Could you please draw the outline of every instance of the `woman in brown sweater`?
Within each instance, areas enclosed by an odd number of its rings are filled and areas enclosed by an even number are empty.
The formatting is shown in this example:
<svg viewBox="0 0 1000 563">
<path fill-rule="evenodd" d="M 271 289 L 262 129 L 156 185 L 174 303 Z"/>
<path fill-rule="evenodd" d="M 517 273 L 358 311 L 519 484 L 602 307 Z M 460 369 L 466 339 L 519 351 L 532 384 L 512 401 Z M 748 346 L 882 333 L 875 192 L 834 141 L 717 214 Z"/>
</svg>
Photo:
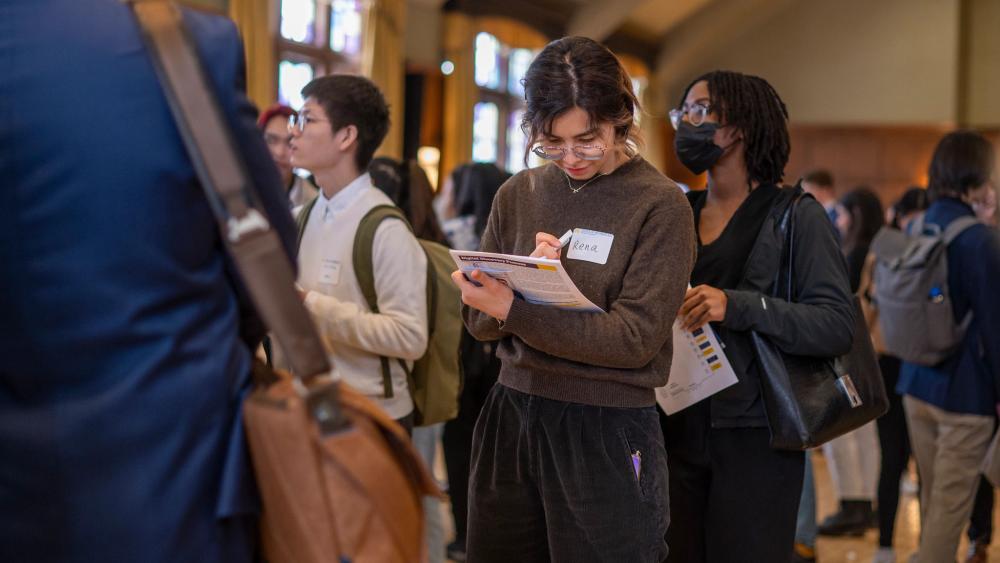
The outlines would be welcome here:
<svg viewBox="0 0 1000 563">
<path fill-rule="evenodd" d="M 682 301 L 693 261 L 693 223 L 690 209 L 678 187 L 636 154 L 634 114 L 638 106 L 628 75 L 611 52 L 589 38 L 569 37 L 550 43 L 533 62 L 525 77 L 527 108 L 523 125 L 536 154 L 551 164 L 519 173 L 503 186 L 496 197 L 482 241 L 482 251 L 559 258 L 584 295 L 607 312 L 578 312 L 527 302 L 481 271 L 471 274 L 478 287 L 457 272 L 452 276 L 462 291 L 467 326 L 476 339 L 499 340 L 500 376 L 478 421 L 474 436 L 469 506 L 468 558 L 476 562 L 661 562 L 667 553 L 664 537 L 668 522 L 666 457 L 655 404 L 654 388 L 665 385 L 672 357 L 671 327 Z M 569 229 L 587 229 L 563 250 L 555 236 Z M 580 241 L 599 251 L 582 251 Z"/>
</svg>

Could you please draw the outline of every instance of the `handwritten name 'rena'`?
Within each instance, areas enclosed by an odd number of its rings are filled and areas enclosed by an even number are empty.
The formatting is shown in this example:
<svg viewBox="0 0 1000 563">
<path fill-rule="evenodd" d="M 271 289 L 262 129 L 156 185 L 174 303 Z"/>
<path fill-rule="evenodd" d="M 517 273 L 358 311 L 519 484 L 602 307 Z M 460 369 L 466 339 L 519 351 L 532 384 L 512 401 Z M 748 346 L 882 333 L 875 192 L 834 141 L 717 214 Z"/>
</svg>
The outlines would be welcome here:
<svg viewBox="0 0 1000 563">
<path fill-rule="evenodd" d="M 599 245 L 595 243 L 582 243 L 577 241 L 573 241 L 573 250 L 580 252 L 599 253 Z"/>
</svg>

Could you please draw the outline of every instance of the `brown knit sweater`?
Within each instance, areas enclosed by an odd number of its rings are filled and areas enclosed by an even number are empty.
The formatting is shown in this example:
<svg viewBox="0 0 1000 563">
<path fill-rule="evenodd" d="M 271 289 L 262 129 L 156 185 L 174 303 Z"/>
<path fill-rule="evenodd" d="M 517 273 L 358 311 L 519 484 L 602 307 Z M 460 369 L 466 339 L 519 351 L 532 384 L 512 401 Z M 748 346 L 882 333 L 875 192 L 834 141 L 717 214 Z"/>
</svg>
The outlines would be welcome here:
<svg viewBox="0 0 1000 563">
<path fill-rule="evenodd" d="M 615 235 L 606 265 L 568 258 L 565 248 L 561 258 L 570 276 L 584 295 L 608 313 L 585 313 L 532 304 L 516 297 L 502 330 L 495 318 L 465 306 L 463 313 L 470 332 L 480 340 L 501 340 L 497 353 L 502 362 L 499 382 L 516 390 L 556 400 L 608 407 L 643 407 L 655 404 L 654 388 L 666 384 L 672 359 L 672 325 L 682 302 L 690 276 L 695 252 L 692 210 L 679 188 L 640 157 L 634 157 L 609 175 L 598 178 L 575 194 L 568 188 L 566 176 L 555 164 L 520 172 L 503 185 L 496 197 L 482 241 L 482 251 L 527 255 L 535 249 L 535 234 L 540 231 L 559 236 L 568 229 L 581 228 Z"/>
</svg>

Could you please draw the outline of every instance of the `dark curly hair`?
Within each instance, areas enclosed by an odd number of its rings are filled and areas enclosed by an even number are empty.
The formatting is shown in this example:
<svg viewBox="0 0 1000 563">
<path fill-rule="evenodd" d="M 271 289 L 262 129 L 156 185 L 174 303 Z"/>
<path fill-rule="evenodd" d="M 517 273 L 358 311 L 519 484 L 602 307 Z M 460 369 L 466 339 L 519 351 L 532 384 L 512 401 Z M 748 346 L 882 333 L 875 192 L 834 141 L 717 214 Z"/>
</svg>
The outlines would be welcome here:
<svg viewBox="0 0 1000 563">
<path fill-rule="evenodd" d="M 763 78 L 731 71 L 716 70 L 698 77 L 686 87 L 677 106 L 681 108 L 691 88 L 700 81 L 707 81 L 711 110 L 716 114 L 722 124 L 732 126 L 743 133 L 746 166 L 749 180 L 761 183 L 778 183 L 782 180 L 790 152 L 790 141 L 787 127 L 788 115 L 787 108 L 774 88 Z"/>
<path fill-rule="evenodd" d="M 553 120 L 574 107 L 579 107 L 588 114 L 592 126 L 608 121 L 613 125 L 616 139 L 626 143 L 626 151 L 631 157 L 642 141 L 634 122 L 635 115 L 640 109 L 640 104 L 634 92 L 630 77 L 616 56 L 600 43 L 588 38 L 573 36 L 556 40 L 548 44 L 533 61 L 525 74 L 524 85 L 526 108 L 521 127 L 530 141 L 524 157 L 526 165 L 531 146 L 540 137 L 550 133 Z"/>
</svg>

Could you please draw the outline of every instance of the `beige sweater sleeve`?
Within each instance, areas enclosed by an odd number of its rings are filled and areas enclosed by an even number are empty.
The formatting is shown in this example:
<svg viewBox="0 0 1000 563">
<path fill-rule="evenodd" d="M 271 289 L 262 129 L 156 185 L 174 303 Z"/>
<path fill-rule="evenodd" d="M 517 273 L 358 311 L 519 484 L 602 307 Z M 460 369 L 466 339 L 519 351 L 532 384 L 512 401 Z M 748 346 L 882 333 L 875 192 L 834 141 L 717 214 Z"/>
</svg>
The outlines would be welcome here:
<svg viewBox="0 0 1000 563">
<path fill-rule="evenodd" d="M 373 313 L 366 307 L 310 291 L 305 300 L 306 307 L 312 314 L 322 337 L 330 349 L 340 345 L 348 345 L 377 355 L 413 361 L 422 357 L 426 350 L 428 339 L 426 288 L 427 259 L 421 246 L 405 225 L 398 220 L 388 220 L 379 226 L 374 239 L 373 255 L 375 282 L 379 313 Z"/>
</svg>

